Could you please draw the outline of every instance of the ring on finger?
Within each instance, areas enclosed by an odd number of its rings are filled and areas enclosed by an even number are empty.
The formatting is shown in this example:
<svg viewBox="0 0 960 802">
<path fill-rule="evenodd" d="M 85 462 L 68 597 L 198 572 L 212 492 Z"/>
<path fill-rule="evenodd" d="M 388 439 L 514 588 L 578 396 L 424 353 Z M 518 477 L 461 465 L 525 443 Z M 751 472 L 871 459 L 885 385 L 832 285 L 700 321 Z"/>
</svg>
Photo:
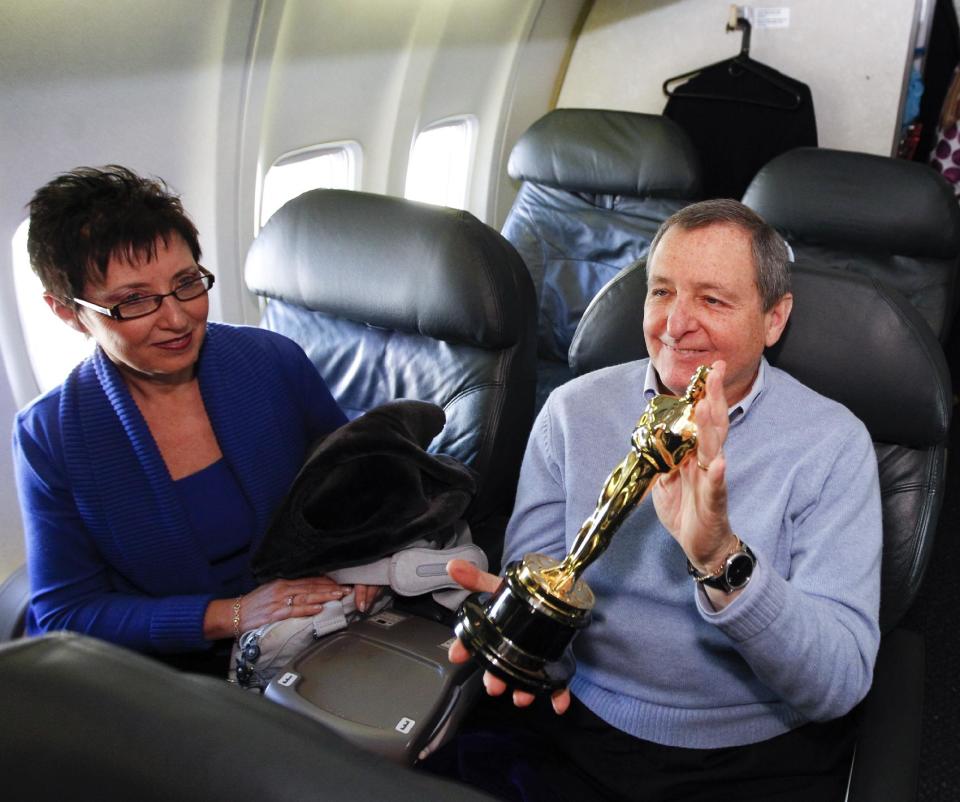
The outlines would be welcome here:
<svg viewBox="0 0 960 802">
<path fill-rule="evenodd" d="M 700 461 L 699 456 L 696 461 L 696 464 L 699 469 L 705 472 L 709 470 L 709 464 L 705 465 Z"/>
<path fill-rule="evenodd" d="M 294 603 L 294 595 L 290 595 L 286 597 L 285 603 L 287 607 L 292 607 Z"/>
</svg>

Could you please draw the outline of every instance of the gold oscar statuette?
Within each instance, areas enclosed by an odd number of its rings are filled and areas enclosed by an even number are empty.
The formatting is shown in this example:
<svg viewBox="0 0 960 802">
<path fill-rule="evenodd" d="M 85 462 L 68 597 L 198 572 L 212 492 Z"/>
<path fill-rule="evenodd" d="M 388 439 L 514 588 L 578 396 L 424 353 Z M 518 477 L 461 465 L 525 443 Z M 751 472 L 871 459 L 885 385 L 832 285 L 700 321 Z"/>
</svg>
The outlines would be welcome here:
<svg viewBox="0 0 960 802">
<path fill-rule="evenodd" d="M 456 634 L 482 666 L 514 687 L 533 692 L 550 691 L 567 685 L 571 670 L 560 659 L 577 632 L 589 625 L 595 596 L 581 575 L 605 551 L 623 521 L 645 496 L 657 478 L 676 470 L 695 451 L 698 439 L 693 407 L 704 396 L 708 366 L 698 367 L 682 397 L 660 394 L 649 401 L 631 435 L 631 450 L 607 477 L 594 510 L 580 528 L 566 557 L 561 562 L 542 554 L 531 553 L 507 566 L 502 584 L 494 594 L 473 594 L 464 601 L 457 613 Z"/>
</svg>

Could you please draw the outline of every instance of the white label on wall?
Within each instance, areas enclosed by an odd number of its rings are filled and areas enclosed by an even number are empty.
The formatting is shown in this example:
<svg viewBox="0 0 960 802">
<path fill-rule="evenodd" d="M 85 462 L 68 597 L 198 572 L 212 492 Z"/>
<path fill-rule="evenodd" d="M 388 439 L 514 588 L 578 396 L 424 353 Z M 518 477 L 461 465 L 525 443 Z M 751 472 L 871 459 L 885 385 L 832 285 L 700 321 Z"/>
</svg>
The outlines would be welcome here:
<svg viewBox="0 0 960 802">
<path fill-rule="evenodd" d="M 755 29 L 789 28 L 790 22 L 790 7 L 766 7 L 764 8 L 754 8 L 752 24 Z"/>
</svg>

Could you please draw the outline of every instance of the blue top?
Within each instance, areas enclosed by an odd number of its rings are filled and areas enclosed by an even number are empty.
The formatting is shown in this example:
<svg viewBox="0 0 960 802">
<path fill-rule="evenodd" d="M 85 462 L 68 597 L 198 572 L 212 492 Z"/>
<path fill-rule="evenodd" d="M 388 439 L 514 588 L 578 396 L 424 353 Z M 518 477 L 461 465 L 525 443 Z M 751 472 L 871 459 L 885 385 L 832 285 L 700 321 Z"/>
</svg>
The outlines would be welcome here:
<svg viewBox="0 0 960 802">
<path fill-rule="evenodd" d="M 867 429 L 846 408 L 808 389 L 782 371 L 765 364 L 752 392 L 734 409 L 725 449 L 731 527 L 759 557 L 750 583 L 726 609 L 716 613 L 688 574 L 682 549 L 660 523 L 648 497 L 628 516 L 606 552 L 583 573 L 597 597 L 592 624 L 573 641 L 577 670 L 571 691 L 603 720 L 628 733 L 658 743 L 691 748 L 719 748 L 770 739 L 808 721 L 835 718 L 849 711 L 868 691 L 877 650 L 882 530 L 876 456 Z M 589 373 L 554 390 L 534 425 L 523 464 L 514 513 L 507 531 L 505 563 L 533 550 L 562 558 L 584 520 L 591 514 L 608 473 L 629 451 L 631 433 L 643 408 L 647 359 Z"/>
<path fill-rule="evenodd" d="M 26 625 L 30 634 L 67 628 L 144 651 L 172 653 L 206 648 L 201 626 L 208 603 L 221 596 L 223 579 L 209 557 L 230 555 L 233 533 L 222 527 L 214 537 L 227 537 L 222 546 L 202 545 L 196 521 L 185 506 L 143 418 L 115 366 L 99 349 L 72 372 L 64 384 L 35 400 L 16 416 L 12 446 L 23 518 L 32 597 Z M 202 398 L 226 464 L 253 516 L 254 546 L 302 464 L 311 441 L 344 423 L 346 419 L 314 367 L 297 344 L 280 335 L 256 328 L 209 323 L 197 370 Z M 230 491 L 226 497 L 207 501 L 215 515 L 229 515 Z M 240 582 L 245 589 L 253 584 L 248 574 Z"/>
<path fill-rule="evenodd" d="M 217 587 L 216 595 L 220 597 L 234 597 L 253 588 L 256 584 L 249 564 L 251 546 L 256 534 L 256 522 L 255 513 L 243 494 L 242 489 L 226 462 L 222 458 L 197 472 L 175 482 L 177 495 L 188 516 L 192 531 L 196 535 L 199 546 L 209 561 L 212 576 Z"/>
</svg>

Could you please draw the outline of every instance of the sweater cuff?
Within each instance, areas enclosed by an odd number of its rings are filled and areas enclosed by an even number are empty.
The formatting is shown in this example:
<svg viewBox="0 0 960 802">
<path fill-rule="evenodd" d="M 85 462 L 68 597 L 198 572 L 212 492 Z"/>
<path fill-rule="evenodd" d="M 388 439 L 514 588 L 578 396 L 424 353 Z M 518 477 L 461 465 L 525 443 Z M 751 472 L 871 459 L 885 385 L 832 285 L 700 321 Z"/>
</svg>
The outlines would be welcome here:
<svg viewBox="0 0 960 802">
<path fill-rule="evenodd" d="M 163 653 L 186 651 L 198 651 L 208 648 L 212 643 L 203 637 L 203 622 L 207 606 L 215 598 L 211 595 L 168 596 L 162 600 L 162 605 L 152 614 L 150 626 L 150 639 L 157 651 Z"/>
<path fill-rule="evenodd" d="M 704 620 L 716 626 L 735 642 L 744 642 L 768 628 L 780 614 L 785 604 L 787 588 L 785 580 L 769 567 L 765 560 L 759 559 L 756 565 L 750 581 L 735 600 L 721 611 L 714 611 L 702 588 L 698 586 L 696 590 L 696 601 L 699 613 Z"/>
</svg>

